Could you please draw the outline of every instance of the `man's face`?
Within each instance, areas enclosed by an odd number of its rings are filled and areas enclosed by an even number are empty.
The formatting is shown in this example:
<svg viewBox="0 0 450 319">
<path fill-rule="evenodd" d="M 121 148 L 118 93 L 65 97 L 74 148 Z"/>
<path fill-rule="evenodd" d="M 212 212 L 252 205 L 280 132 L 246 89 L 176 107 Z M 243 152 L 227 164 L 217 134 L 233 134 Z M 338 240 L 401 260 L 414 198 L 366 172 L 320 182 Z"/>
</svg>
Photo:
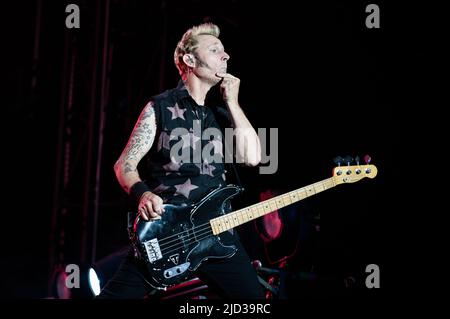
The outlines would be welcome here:
<svg viewBox="0 0 450 319">
<path fill-rule="evenodd" d="M 198 45 L 194 53 L 196 63 L 193 72 L 199 77 L 214 85 L 222 79 L 214 75 L 217 73 L 227 73 L 227 62 L 230 57 L 224 50 L 224 47 L 219 39 L 211 35 L 200 35 L 198 38 Z"/>
</svg>

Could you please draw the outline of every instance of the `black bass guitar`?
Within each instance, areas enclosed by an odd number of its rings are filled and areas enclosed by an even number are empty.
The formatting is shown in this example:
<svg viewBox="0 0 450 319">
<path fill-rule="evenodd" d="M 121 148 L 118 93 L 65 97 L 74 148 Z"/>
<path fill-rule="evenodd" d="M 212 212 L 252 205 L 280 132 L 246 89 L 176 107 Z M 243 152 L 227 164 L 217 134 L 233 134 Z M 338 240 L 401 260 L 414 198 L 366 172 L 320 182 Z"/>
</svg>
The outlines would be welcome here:
<svg viewBox="0 0 450 319">
<path fill-rule="evenodd" d="M 164 205 L 165 211 L 159 219 L 147 221 L 137 217 L 130 232 L 132 242 L 139 256 L 144 259 L 151 274 L 150 283 L 155 289 L 164 289 L 188 279 L 204 260 L 216 258 L 227 258 L 233 256 L 237 250 L 234 245 L 224 245 L 221 241 L 220 234 L 230 229 L 321 192 L 341 184 L 356 182 L 366 177 L 373 178 L 377 175 L 377 169 L 374 165 L 336 166 L 331 177 L 313 184 L 275 197 L 242 209 L 226 213 L 226 206 L 229 200 L 242 192 L 242 188 L 232 185 L 222 187 L 214 190 L 197 203 L 184 206 Z"/>
</svg>

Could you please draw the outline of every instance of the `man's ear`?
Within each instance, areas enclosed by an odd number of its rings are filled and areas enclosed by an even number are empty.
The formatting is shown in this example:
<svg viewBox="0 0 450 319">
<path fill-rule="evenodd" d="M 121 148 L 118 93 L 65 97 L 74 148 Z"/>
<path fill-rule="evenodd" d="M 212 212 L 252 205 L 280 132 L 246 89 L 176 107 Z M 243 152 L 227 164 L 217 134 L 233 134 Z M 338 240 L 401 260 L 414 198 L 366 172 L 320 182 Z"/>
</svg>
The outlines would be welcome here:
<svg viewBox="0 0 450 319">
<path fill-rule="evenodd" d="M 194 57 L 192 54 L 184 54 L 183 59 L 184 63 L 188 66 L 190 67 L 194 67 L 195 66 L 195 62 Z"/>
</svg>

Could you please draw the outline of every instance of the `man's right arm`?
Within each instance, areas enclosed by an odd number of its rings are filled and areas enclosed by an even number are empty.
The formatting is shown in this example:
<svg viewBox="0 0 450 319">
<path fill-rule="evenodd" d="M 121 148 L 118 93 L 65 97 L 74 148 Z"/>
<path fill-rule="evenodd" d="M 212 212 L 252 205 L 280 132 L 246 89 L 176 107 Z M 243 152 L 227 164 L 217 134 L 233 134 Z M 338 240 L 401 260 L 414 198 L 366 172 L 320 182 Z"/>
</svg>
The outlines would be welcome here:
<svg viewBox="0 0 450 319">
<path fill-rule="evenodd" d="M 132 186 L 141 181 L 137 168 L 140 161 L 150 149 L 155 138 L 156 132 L 156 126 L 155 113 L 152 102 L 149 102 L 142 111 L 137 121 L 126 146 L 114 166 L 114 170 L 119 183 L 125 191 L 129 194 Z M 156 212 L 161 212 L 162 199 L 158 196 L 150 192 L 145 192 L 138 204 L 138 208 L 144 219 L 157 217 Z"/>
<path fill-rule="evenodd" d="M 139 162 L 150 149 L 154 140 L 156 132 L 156 124 L 153 103 L 151 102 L 145 106 L 140 115 L 131 134 L 127 144 L 114 166 L 114 170 L 119 183 L 126 192 L 129 193 L 132 186 L 141 180 L 138 173 L 137 168 Z"/>
</svg>

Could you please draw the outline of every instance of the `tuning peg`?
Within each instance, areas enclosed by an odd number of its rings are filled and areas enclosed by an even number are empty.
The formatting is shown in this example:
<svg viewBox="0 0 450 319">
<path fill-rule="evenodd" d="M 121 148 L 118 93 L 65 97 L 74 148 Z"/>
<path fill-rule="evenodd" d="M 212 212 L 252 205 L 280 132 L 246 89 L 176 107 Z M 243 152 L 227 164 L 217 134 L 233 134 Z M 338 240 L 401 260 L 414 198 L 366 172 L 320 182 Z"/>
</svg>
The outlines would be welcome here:
<svg viewBox="0 0 450 319">
<path fill-rule="evenodd" d="M 344 159 L 340 156 L 338 156 L 333 159 L 333 160 L 336 165 L 341 166 L 342 163 L 344 163 Z"/>
<path fill-rule="evenodd" d="M 360 163 L 360 159 L 359 156 L 356 156 L 355 159 L 355 161 L 358 167 L 355 172 L 358 176 L 361 172 L 361 169 L 359 167 Z"/>
<path fill-rule="evenodd" d="M 347 163 L 348 166 L 350 166 L 351 162 L 352 164 L 353 158 L 351 156 L 347 156 L 344 158 L 344 162 Z"/>
<path fill-rule="evenodd" d="M 372 158 L 368 155 L 365 155 L 364 158 L 365 163 L 368 164 L 370 163 L 371 159 Z"/>
</svg>

